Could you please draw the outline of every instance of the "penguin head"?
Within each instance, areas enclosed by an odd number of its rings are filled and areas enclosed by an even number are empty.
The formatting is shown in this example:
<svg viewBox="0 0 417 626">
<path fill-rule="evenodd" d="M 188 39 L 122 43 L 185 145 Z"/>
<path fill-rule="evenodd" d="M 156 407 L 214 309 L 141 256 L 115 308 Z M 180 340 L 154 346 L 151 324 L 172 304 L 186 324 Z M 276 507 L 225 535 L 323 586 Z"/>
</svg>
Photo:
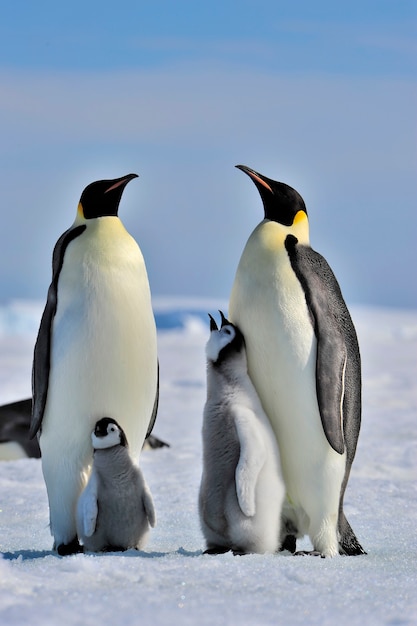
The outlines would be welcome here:
<svg viewBox="0 0 417 626">
<path fill-rule="evenodd" d="M 102 217 L 118 215 L 118 209 L 122 194 L 128 182 L 137 177 L 137 174 L 130 174 L 120 178 L 108 180 L 97 181 L 90 184 L 83 190 L 78 207 L 78 214 L 86 220 Z"/>
<path fill-rule="evenodd" d="M 219 311 L 221 318 L 221 326 L 219 330 L 216 322 L 213 317 L 209 314 L 210 322 L 210 336 L 206 346 L 206 355 L 209 361 L 216 365 L 224 362 L 234 355 L 242 353 L 244 346 L 244 339 L 242 333 L 236 326 L 226 319 L 222 311 Z"/>
<path fill-rule="evenodd" d="M 264 208 L 265 218 L 278 223 L 284 226 L 291 227 L 295 221 L 301 220 L 307 218 L 307 210 L 303 199 L 297 191 L 284 183 L 274 181 L 244 165 L 236 165 L 236 167 L 248 175 L 254 182 L 259 192 L 263 202 Z"/>
<path fill-rule="evenodd" d="M 96 422 L 94 430 L 91 435 L 93 447 L 95 449 L 105 449 L 120 445 L 127 448 L 127 441 L 125 433 L 118 423 L 113 418 L 105 417 Z"/>
</svg>

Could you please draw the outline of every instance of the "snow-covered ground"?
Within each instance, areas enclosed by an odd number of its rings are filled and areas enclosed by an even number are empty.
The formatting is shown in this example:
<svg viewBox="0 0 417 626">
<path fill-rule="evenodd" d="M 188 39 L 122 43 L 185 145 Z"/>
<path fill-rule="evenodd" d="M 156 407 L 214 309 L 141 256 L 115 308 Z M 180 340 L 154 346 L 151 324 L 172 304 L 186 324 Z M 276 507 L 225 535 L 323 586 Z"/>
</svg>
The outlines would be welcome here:
<svg viewBox="0 0 417 626">
<path fill-rule="evenodd" d="M 214 314 L 225 302 L 154 302 L 158 327 L 161 386 L 160 409 L 154 433 L 170 443 L 172 447 L 142 453 L 141 465 L 154 497 L 158 521 L 145 551 L 100 555 L 78 555 L 60 558 L 51 553 L 52 540 L 48 528 L 48 508 L 40 461 L 31 459 L 0 463 L 0 625 L 94 625 L 100 624 L 147 625 L 288 625 L 297 624 L 338 625 L 394 625 L 417 624 L 417 312 L 354 308 L 352 312 L 361 344 L 364 375 L 364 403 L 362 432 L 346 496 L 346 513 L 368 556 L 326 558 L 294 557 L 286 553 L 263 556 L 202 555 L 204 544 L 198 523 L 197 496 L 201 472 L 201 446 L 200 433 L 205 395 L 205 367 L 204 346 L 208 336 L 207 310 Z M 26 398 L 30 393 L 31 354 L 42 307 L 34 303 L 16 302 L 0 308 L 0 404 Z"/>
</svg>

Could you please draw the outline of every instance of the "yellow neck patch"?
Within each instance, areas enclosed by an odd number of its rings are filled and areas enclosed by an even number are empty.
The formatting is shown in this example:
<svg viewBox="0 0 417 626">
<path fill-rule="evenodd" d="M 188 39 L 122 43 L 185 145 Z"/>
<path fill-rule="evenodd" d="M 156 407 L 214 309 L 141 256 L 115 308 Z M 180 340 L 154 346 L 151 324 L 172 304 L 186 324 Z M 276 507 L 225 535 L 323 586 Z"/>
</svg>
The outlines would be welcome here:
<svg viewBox="0 0 417 626">
<path fill-rule="evenodd" d="M 298 211 L 294 218 L 293 222 L 293 226 L 303 222 L 303 221 L 307 220 L 307 216 L 305 212 L 301 210 L 299 211 Z"/>
<path fill-rule="evenodd" d="M 292 226 L 288 228 L 290 229 L 288 234 L 293 234 L 298 239 L 299 243 L 304 244 L 309 244 L 309 227 L 307 214 L 301 210 L 296 213 Z"/>
<path fill-rule="evenodd" d="M 80 218 L 84 219 L 84 213 L 83 208 L 81 202 L 78 203 L 77 212 L 77 217 L 82 217 Z"/>
<path fill-rule="evenodd" d="M 290 233 L 295 236 L 301 244 L 309 244 L 309 230 L 308 217 L 304 211 L 298 211 L 291 226 L 285 226 L 274 221 L 270 220 L 265 220 L 258 225 L 253 234 L 258 239 L 261 246 L 266 250 L 278 252 L 279 251 L 285 252 L 285 240 Z"/>
</svg>

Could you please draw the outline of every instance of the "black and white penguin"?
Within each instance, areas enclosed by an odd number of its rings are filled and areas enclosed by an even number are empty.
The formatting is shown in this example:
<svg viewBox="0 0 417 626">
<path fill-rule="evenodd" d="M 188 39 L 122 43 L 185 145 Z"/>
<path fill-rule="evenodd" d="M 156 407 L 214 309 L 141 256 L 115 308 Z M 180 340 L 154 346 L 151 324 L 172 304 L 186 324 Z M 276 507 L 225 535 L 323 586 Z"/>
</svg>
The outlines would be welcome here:
<svg viewBox="0 0 417 626">
<path fill-rule="evenodd" d="M 91 433 L 98 418 L 103 415 L 118 415 L 129 442 L 129 451 L 133 461 L 137 463 L 143 443 L 155 420 L 158 402 L 158 372 L 156 327 L 151 304 L 151 296 L 144 259 L 137 243 L 126 230 L 118 216 L 118 207 L 124 188 L 137 174 L 132 174 L 112 180 L 102 180 L 88 185 L 82 193 L 74 223 L 59 239 L 53 252 L 53 275 L 35 347 L 33 369 L 33 406 L 30 435 L 39 435 L 43 471 L 48 493 L 51 531 L 54 538 L 54 549 L 61 555 L 79 551 L 75 522 L 77 500 L 87 480 L 92 460 Z"/>
<path fill-rule="evenodd" d="M 29 432 L 31 417 L 31 413 L 32 401 L 30 397 L 26 399 L 4 404 L 0 406 L 0 461 L 16 460 L 27 458 L 40 458 L 40 453 L 38 440 L 29 438 Z"/>
<path fill-rule="evenodd" d="M 263 201 L 265 216 L 249 237 L 239 262 L 230 298 L 229 316 L 245 335 L 249 373 L 274 430 L 279 446 L 286 493 L 283 516 L 285 540 L 282 547 L 295 551 L 297 537 L 309 535 L 314 549 L 312 553 L 324 556 L 365 554 L 343 512 L 343 499 L 356 449 L 361 419 L 361 362 L 356 332 L 336 279 L 326 260 L 310 247 L 307 211 L 303 200 L 297 191 L 285 184 L 270 179 L 245 166 L 238 165 L 255 183 Z"/>
<path fill-rule="evenodd" d="M 199 494 L 199 511 L 201 527 L 207 546 L 206 553 L 215 554 L 232 550 L 235 554 L 276 552 L 280 545 L 280 523 L 281 507 L 285 491 L 280 468 L 279 453 L 272 429 L 248 374 L 244 338 L 239 329 L 228 321 L 221 312 L 222 322 L 220 330 L 211 315 L 210 337 L 206 346 L 207 366 L 207 398 L 204 409 L 202 434 L 203 442 L 203 470 Z"/>
<path fill-rule="evenodd" d="M 114 419 L 106 417 L 98 421 L 91 436 L 94 451 L 92 471 L 89 480 L 78 501 L 77 508 L 77 532 L 85 551 L 97 552 L 120 551 L 131 549 L 143 549 L 146 544 L 150 528 L 155 526 L 156 518 L 151 493 L 138 466 L 133 463 L 128 451 L 128 443 L 124 431 Z"/>
</svg>

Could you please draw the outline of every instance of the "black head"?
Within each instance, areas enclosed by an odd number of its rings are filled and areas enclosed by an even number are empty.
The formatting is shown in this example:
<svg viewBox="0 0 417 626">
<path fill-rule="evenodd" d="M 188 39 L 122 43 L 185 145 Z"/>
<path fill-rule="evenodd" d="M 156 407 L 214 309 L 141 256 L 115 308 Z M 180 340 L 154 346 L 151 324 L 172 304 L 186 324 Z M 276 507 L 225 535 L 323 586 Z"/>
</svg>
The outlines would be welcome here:
<svg viewBox="0 0 417 626">
<path fill-rule="evenodd" d="M 285 226 L 292 226 L 295 215 L 300 211 L 307 213 L 306 207 L 303 199 L 297 191 L 284 183 L 278 182 L 268 178 L 260 174 L 248 167 L 243 165 L 237 165 L 236 167 L 248 175 L 254 182 L 261 196 L 264 206 L 265 218 L 279 223 Z"/>
<path fill-rule="evenodd" d="M 117 216 L 119 204 L 124 190 L 128 182 L 137 177 L 137 174 L 130 174 L 120 178 L 109 180 L 103 180 L 94 182 L 87 186 L 82 193 L 80 200 L 80 204 L 82 208 L 85 219 L 90 219 L 107 216 Z"/>
<path fill-rule="evenodd" d="M 206 347 L 206 353 L 209 360 L 216 364 L 220 364 L 233 355 L 240 353 L 244 345 L 244 339 L 240 330 L 225 317 L 221 310 L 219 311 L 221 318 L 221 326 L 219 330 L 216 322 L 213 317 L 209 314 L 210 322 L 210 337 Z"/>
<path fill-rule="evenodd" d="M 97 421 L 92 435 L 93 447 L 96 449 L 102 449 L 112 447 L 116 445 L 120 445 L 124 447 L 128 446 L 126 435 L 120 425 L 113 418 L 105 417 Z"/>
</svg>

